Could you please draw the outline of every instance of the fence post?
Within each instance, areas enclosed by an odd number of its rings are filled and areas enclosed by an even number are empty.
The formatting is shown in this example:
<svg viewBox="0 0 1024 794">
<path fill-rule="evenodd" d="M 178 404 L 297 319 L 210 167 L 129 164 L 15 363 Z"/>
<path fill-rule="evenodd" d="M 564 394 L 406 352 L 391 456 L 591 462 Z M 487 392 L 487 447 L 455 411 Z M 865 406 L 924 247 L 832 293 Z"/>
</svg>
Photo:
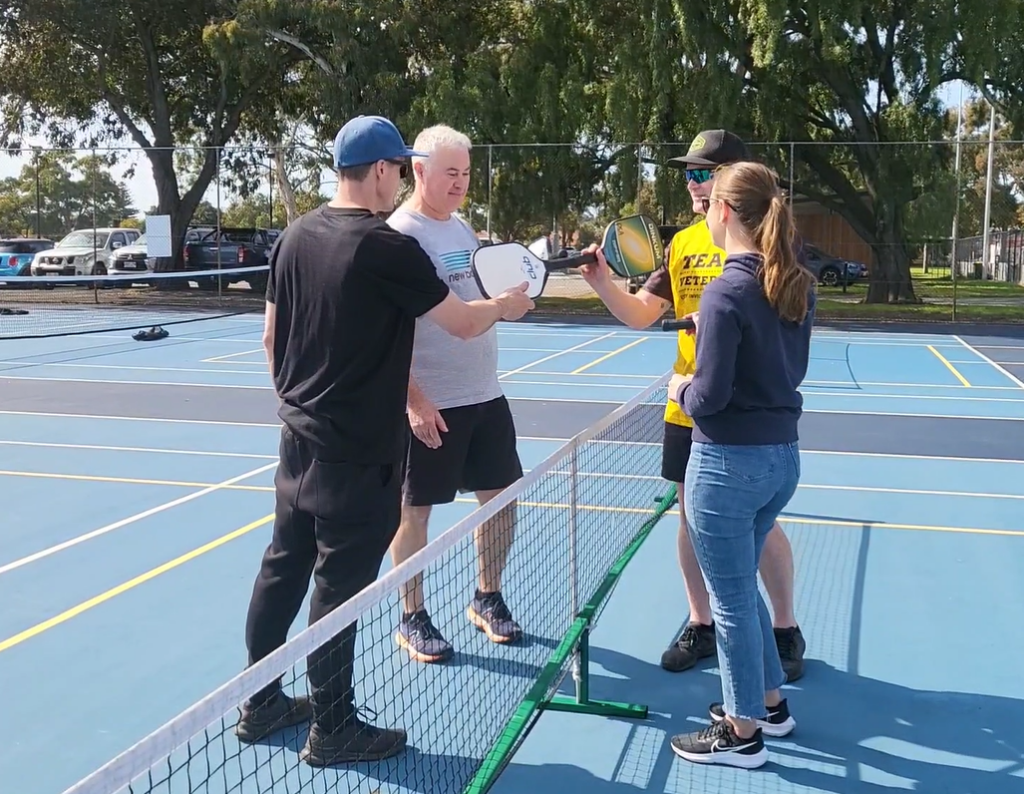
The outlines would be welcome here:
<svg viewBox="0 0 1024 794">
<path fill-rule="evenodd" d="M 580 611 L 579 590 L 578 526 L 578 484 L 579 478 L 578 471 L 579 465 L 578 458 L 579 448 L 578 441 L 573 440 L 569 461 L 569 518 L 568 523 L 569 539 L 570 613 L 569 618 L 570 622 L 575 621 Z M 589 628 L 584 630 L 580 642 L 573 651 L 572 674 L 576 690 L 577 702 L 587 703 L 589 690 L 586 651 Z"/>
<path fill-rule="evenodd" d="M 492 242 L 492 198 L 493 176 L 493 145 L 488 145 L 487 182 L 487 204 L 486 227 L 488 242 Z"/>
<path fill-rule="evenodd" d="M 790 183 L 789 199 L 791 210 L 793 205 L 793 198 L 795 191 L 795 142 L 791 141 L 789 145 L 789 185 Z"/>
</svg>

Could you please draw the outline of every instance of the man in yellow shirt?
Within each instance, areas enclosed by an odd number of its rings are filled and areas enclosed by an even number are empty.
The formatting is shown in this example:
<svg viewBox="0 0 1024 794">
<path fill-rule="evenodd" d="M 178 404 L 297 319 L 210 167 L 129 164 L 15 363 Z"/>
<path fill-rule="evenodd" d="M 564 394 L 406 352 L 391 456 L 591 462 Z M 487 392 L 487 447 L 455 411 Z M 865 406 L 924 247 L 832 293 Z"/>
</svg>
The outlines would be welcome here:
<svg viewBox="0 0 1024 794">
<path fill-rule="evenodd" d="M 649 277 L 643 288 L 633 295 L 615 286 L 603 257 L 598 264 L 582 267 L 583 276 L 614 315 L 630 328 L 643 329 L 657 321 L 670 306 L 678 319 L 697 311 L 703 288 L 723 271 L 725 253 L 714 245 L 706 220 L 702 219 L 676 234 L 669 245 L 666 265 Z M 781 660 L 789 683 L 803 676 L 804 639 L 793 613 L 794 566 L 791 545 L 777 522 L 766 538 L 759 569 L 772 605 L 774 630 Z M 707 589 L 689 537 L 684 514 L 681 509 L 677 547 L 689 605 L 690 622 L 661 659 L 662 667 L 675 673 L 691 668 L 701 659 L 716 655 L 716 638 Z M 720 129 L 703 131 L 695 137 L 686 155 L 668 161 L 670 167 L 684 168 L 695 214 L 706 215 L 715 167 L 752 159 L 745 144 L 736 135 Z M 665 413 L 662 477 L 677 484 L 680 495 L 691 446 L 692 421 L 675 402 L 668 400 Z M 695 372 L 695 337 L 680 331 L 674 372 L 686 375 Z"/>
</svg>

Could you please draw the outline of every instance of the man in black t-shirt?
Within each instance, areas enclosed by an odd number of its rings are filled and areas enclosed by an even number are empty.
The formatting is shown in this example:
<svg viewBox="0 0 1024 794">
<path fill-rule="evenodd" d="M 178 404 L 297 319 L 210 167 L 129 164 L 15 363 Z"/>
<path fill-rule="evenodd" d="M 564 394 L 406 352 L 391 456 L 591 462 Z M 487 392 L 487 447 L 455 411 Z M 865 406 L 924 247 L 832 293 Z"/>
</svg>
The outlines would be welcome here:
<svg viewBox="0 0 1024 794">
<path fill-rule="evenodd" d="M 395 197 L 413 152 L 390 121 L 379 117 L 358 117 L 345 124 L 335 140 L 334 155 L 339 181 L 336 198 L 289 225 L 271 250 L 263 344 L 280 403 L 281 433 L 274 530 L 253 589 L 246 626 L 246 640 L 251 666 L 284 644 L 314 575 L 309 622 L 316 622 L 373 582 L 399 525 L 408 429 L 405 414 L 416 317 L 426 316 L 455 336 L 468 339 L 483 333 L 501 319 L 515 320 L 534 307 L 523 285 L 492 300 L 464 302 L 439 279 L 428 255 L 415 240 L 392 229 L 377 215 L 394 210 Z M 357 716 L 352 681 L 356 628 L 354 623 L 312 653 L 307 660 L 311 698 L 286 696 L 277 681 L 245 702 L 235 734 L 245 742 L 259 741 L 280 728 L 313 719 L 302 759 L 316 766 L 384 759 L 401 751 L 407 741 L 403 730 L 371 727 Z"/>
</svg>

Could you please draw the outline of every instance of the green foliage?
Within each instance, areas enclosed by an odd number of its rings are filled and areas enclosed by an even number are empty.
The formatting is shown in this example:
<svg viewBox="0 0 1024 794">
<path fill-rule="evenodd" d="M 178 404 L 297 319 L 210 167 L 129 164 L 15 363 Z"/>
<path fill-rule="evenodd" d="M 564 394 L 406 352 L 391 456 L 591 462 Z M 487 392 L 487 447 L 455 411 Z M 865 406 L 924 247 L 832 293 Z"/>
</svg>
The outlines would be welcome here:
<svg viewBox="0 0 1024 794">
<path fill-rule="evenodd" d="M 232 215 L 270 222 L 268 187 L 273 183 L 275 225 L 283 186 L 296 194 L 293 210 L 320 200 L 331 140 L 340 125 L 358 113 L 379 113 L 395 119 L 410 142 L 422 127 L 445 122 L 468 133 L 476 145 L 467 214 L 478 229 L 525 241 L 557 229 L 562 243 L 593 238 L 613 216 L 641 210 L 669 223 L 689 223 L 692 207 L 680 173 L 663 165 L 704 128 L 726 127 L 757 143 L 756 154 L 775 168 L 789 188 L 838 213 L 876 252 L 868 301 L 914 301 L 909 265 L 920 240 L 947 236 L 958 210 L 961 236 L 980 230 L 984 200 L 986 114 L 982 105 L 969 110 L 958 194 L 951 118 L 936 99 L 940 88 L 958 78 L 979 86 L 1000 108 L 1002 141 L 1024 127 L 1023 4 L 1018 0 L 969 5 L 955 0 L 809 0 L 727 0 L 699 3 L 670 0 L 485 0 L 477 3 L 309 0 L 168 0 L 155 6 L 132 0 L 9 0 L 1 14 L 0 109 L 7 144 L 39 129 L 55 144 L 126 140 L 148 150 L 163 211 L 172 211 L 178 229 L 200 210 L 209 185 L 218 183 Z M 996 152 L 997 179 L 991 214 L 996 228 L 1019 223 L 1024 154 L 1005 144 Z M 176 157 L 156 147 L 193 147 Z"/>
<path fill-rule="evenodd" d="M 36 157 L 29 151 L 24 158 L 24 163 L 18 175 L 0 180 L 0 236 L 36 235 L 37 228 L 40 236 L 58 240 L 70 232 L 82 228 L 118 226 L 136 213 L 125 185 L 111 174 L 108 159 L 94 155 L 79 157 L 68 151 L 43 151 Z"/>
</svg>

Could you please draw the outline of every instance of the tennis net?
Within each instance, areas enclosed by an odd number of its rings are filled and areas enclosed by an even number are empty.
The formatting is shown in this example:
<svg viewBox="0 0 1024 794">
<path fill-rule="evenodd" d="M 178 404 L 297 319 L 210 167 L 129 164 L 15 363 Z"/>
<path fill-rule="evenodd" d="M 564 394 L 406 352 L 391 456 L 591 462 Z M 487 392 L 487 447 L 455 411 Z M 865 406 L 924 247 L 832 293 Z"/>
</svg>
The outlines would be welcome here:
<svg viewBox="0 0 1024 794">
<path fill-rule="evenodd" d="M 269 266 L 178 272 L 117 273 L 98 276 L 20 276 L 0 277 L 0 338 L 18 339 L 76 335 L 127 330 L 158 325 L 171 325 L 229 316 L 263 309 Z"/>
<path fill-rule="evenodd" d="M 390 570 L 349 601 L 70 789 L 65 794 L 186 794 L 356 792 L 445 792 L 483 794 L 493 784 L 541 712 L 548 709 L 643 718 L 647 707 L 593 700 L 588 683 L 589 635 L 627 563 L 675 500 L 675 488 L 658 477 L 667 375 L 564 445 L 510 488 L 451 527 L 414 556 Z M 409 740 L 403 752 L 387 759 L 333 767 L 311 766 L 299 756 L 309 729 L 308 723 L 282 730 L 260 743 L 243 744 L 234 733 L 241 703 L 279 679 L 287 695 L 308 693 L 307 657 L 352 624 L 358 625 L 353 681 L 360 715 L 374 726 L 405 729 Z M 482 554 L 511 529 L 512 540 L 502 581 L 503 596 L 525 634 L 517 644 L 502 645 L 492 642 L 467 619 L 467 607 L 474 596 Z M 395 634 L 402 610 L 399 587 L 420 575 L 433 622 L 456 648 L 454 658 L 440 665 L 415 662 L 396 644 Z"/>
</svg>

